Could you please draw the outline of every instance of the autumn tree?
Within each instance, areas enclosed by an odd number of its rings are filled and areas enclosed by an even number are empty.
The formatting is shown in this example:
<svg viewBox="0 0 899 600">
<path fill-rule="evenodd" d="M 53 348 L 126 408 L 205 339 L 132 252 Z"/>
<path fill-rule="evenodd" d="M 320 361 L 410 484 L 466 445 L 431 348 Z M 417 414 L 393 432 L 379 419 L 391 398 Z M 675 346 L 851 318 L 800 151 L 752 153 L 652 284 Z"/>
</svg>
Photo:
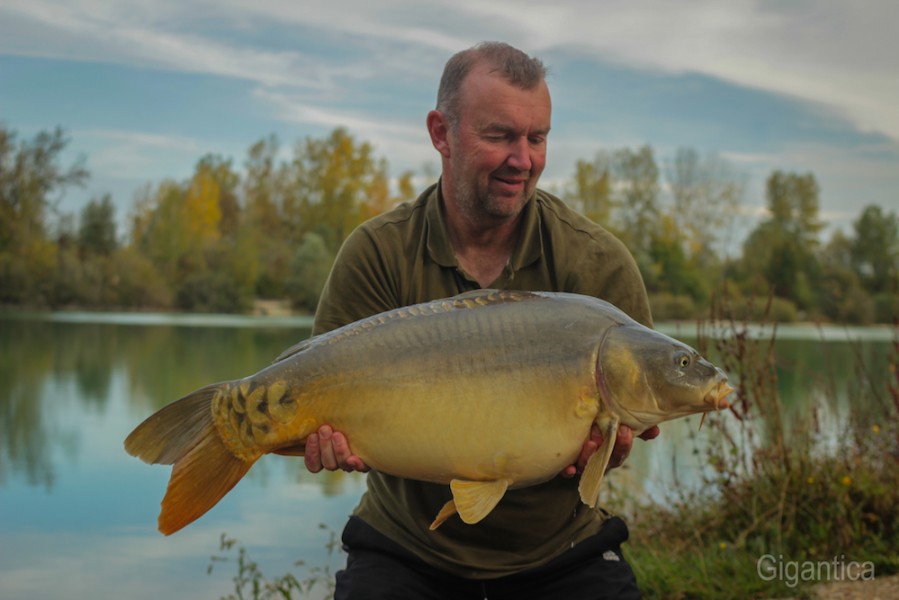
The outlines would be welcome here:
<svg viewBox="0 0 899 600">
<path fill-rule="evenodd" d="M 50 301 L 52 283 L 57 267 L 55 243 L 48 236 L 48 221 L 58 199 L 67 187 L 84 183 L 89 176 L 81 158 L 66 168 L 61 163 L 61 155 L 69 141 L 60 127 L 51 132 L 40 132 L 31 140 L 17 141 L 17 133 L 0 124 L 0 302 L 18 303 L 22 301 L 44 303 Z"/>
<path fill-rule="evenodd" d="M 285 282 L 289 276 L 289 269 L 292 252 L 290 246 L 299 241 L 298 223 L 290 218 L 292 198 L 287 181 L 289 174 L 285 166 L 279 164 L 277 159 L 281 144 L 274 134 L 258 141 L 250 147 L 244 163 L 245 175 L 241 186 L 243 198 L 244 211 L 237 237 L 237 244 L 241 249 L 242 258 L 254 264 L 254 295 L 264 298 L 285 297 Z"/>
<path fill-rule="evenodd" d="M 648 253 L 654 232 L 659 223 L 659 170 L 651 146 L 645 145 L 637 150 L 626 148 L 616 151 L 612 156 L 613 176 L 613 191 L 622 238 L 640 262 Z"/>
<path fill-rule="evenodd" d="M 307 138 L 295 146 L 293 160 L 290 166 L 291 209 L 288 219 L 299 224 L 298 228 L 302 235 L 313 231 L 321 236 L 331 252 L 335 252 L 349 233 L 364 220 L 389 207 L 389 190 L 386 160 L 375 159 L 373 147 L 367 142 L 358 143 L 344 128 L 337 128 L 325 139 Z"/>
<path fill-rule="evenodd" d="M 695 258 L 698 264 L 708 266 L 716 262 L 720 254 L 719 242 L 728 235 L 738 207 L 742 201 L 746 185 L 728 162 L 716 155 L 711 155 L 701 158 L 695 149 L 679 148 L 666 170 L 666 178 L 673 202 L 671 215 L 687 246 L 686 251 L 688 255 Z"/>
<path fill-rule="evenodd" d="M 563 197 L 567 204 L 596 223 L 608 226 L 612 209 L 610 164 L 607 155 L 600 152 L 592 162 L 581 160 L 576 161 L 574 176 L 571 183 L 564 192 Z"/>
</svg>

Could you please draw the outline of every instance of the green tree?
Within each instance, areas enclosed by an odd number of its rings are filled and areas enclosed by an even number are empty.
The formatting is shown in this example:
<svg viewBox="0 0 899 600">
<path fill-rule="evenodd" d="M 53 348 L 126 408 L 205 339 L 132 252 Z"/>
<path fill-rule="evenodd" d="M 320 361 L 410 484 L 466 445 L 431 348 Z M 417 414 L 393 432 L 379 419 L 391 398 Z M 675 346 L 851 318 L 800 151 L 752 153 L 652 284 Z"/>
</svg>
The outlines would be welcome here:
<svg viewBox="0 0 899 600">
<path fill-rule="evenodd" d="M 814 303 L 813 288 L 819 275 L 819 270 L 816 256 L 819 245 L 818 234 L 823 226 L 818 216 L 819 190 L 815 177 L 810 173 L 802 175 L 776 171 L 767 179 L 766 198 L 770 217 L 751 232 L 743 246 L 743 260 L 747 282 L 752 285 L 754 275 L 761 275 L 776 295 L 793 301 L 801 308 L 811 308 Z"/>
<path fill-rule="evenodd" d="M 766 194 L 771 220 L 779 229 L 788 233 L 795 238 L 804 249 L 815 250 L 819 244 L 818 235 L 823 226 L 819 216 L 819 187 L 813 174 L 809 173 L 803 175 L 775 171 L 768 179 L 766 185 Z"/>
<path fill-rule="evenodd" d="M 815 296 L 818 308 L 825 318 L 838 322 L 861 324 L 871 322 L 873 315 L 873 301 L 864 291 L 858 274 L 852 266 L 851 253 L 852 241 L 841 232 L 837 230 L 820 253 L 820 274 Z"/>
<path fill-rule="evenodd" d="M 288 289 L 292 303 L 296 306 L 312 311 L 316 309 L 320 296 L 335 256 L 328 248 L 321 236 L 315 233 L 307 233 L 303 240 L 297 249 L 291 264 L 292 274 L 288 283 Z"/>
<path fill-rule="evenodd" d="M 280 144 L 276 136 L 270 135 L 251 146 L 244 164 L 246 173 L 243 184 L 244 211 L 237 236 L 237 245 L 240 249 L 242 259 L 246 265 L 253 264 L 252 271 L 244 267 L 244 273 L 253 275 L 255 295 L 265 298 L 285 297 L 285 282 L 288 278 L 292 244 L 298 243 L 300 222 L 291 218 L 293 211 L 290 207 L 297 201 L 286 180 L 289 173 L 283 165 L 279 167 L 277 160 Z"/>
<path fill-rule="evenodd" d="M 100 255 L 109 256 L 117 249 L 118 245 L 116 234 L 115 211 L 110 195 L 106 194 L 99 200 L 93 199 L 82 209 L 78 233 L 78 245 L 83 252 Z"/>
<path fill-rule="evenodd" d="M 853 267 L 860 276 L 865 287 L 871 294 L 896 292 L 897 278 L 899 271 L 899 219 L 895 213 L 885 213 L 880 206 L 871 205 L 864 208 L 861 215 L 853 224 L 855 235 L 850 247 L 850 255 Z"/>
<path fill-rule="evenodd" d="M 188 221 L 184 201 L 185 191 L 184 186 L 173 180 L 166 180 L 159 183 L 155 190 L 148 190 L 148 195 L 142 200 L 138 202 L 141 215 L 135 223 L 143 227 L 133 235 L 140 245 L 141 250 L 159 270 L 162 275 L 173 287 L 177 287 L 192 270 L 197 257 L 189 252 L 193 246 L 190 239 L 191 227 Z"/>
</svg>

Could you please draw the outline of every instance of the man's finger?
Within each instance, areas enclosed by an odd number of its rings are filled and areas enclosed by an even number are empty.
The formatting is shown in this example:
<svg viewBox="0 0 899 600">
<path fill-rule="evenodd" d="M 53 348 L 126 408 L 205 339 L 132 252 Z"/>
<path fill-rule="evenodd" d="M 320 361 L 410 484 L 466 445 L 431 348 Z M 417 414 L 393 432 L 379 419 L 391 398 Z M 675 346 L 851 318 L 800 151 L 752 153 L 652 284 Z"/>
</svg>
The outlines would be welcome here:
<svg viewBox="0 0 899 600">
<path fill-rule="evenodd" d="M 304 462 L 308 471 L 312 473 L 318 473 L 322 468 L 320 453 L 320 443 L 318 433 L 312 433 L 307 437 L 304 454 Z"/>
<path fill-rule="evenodd" d="M 656 424 L 639 435 L 640 438 L 647 441 L 654 439 L 660 435 L 660 429 Z"/>
<path fill-rule="evenodd" d="M 619 426 L 618 434 L 615 441 L 609 462 L 609 468 L 617 468 L 625 461 L 629 454 L 634 440 L 634 434 L 632 429 L 625 425 Z"/>
<path fill-rule="evenodd" d="M 329 426 L 325 425 L 319 429 L 320 447 L 321 463 L 324 468 L 332 471 L 338 469 L 338 463 L 333 442 L 333 431 Z"/>
</svg>

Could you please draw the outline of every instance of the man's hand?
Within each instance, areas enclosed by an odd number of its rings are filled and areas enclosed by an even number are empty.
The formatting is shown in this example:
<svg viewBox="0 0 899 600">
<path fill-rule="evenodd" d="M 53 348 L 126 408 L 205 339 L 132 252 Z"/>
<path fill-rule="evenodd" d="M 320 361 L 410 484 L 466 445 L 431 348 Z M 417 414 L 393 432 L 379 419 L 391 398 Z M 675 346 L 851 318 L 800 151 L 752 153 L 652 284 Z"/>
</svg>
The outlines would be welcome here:
<svg viewBox="0 0 899 600">
<path fill-rule="evenodd" d="M 598 449 L 602 445 L 603 437 L 598 427 L 595 423 L 591 429 L 590 437 L 584 444 L 576 463 L 567 467 L 561 474 L 563 477 L 570 478 L 583 471 L 589 459 Z M 620 425 L 616 439 L 609 462 L 608 469 L 616 468 L 622 465 L 629 454 L 634 440 L 634 434 L 632 429 L 625 425 Z M 653 426 L 638 436 L 644 440 L 650 440 L 656 438 L 660 433 L 659 426 Z"/>
<path fill-rule="evenodd" d="M 306 441 L 304 460 L 307 469 L 314 474 L 323 469 L 333 471 L 340 469 L 349 472 L 355 471 L 366 472 L 370 469 L 359 457 L 351 453 L 346 437 L 341 432 L 334 432 L 330 426 L 324 425 L 319 428 L 317 433 L 310 434 Z"/>
</svg>

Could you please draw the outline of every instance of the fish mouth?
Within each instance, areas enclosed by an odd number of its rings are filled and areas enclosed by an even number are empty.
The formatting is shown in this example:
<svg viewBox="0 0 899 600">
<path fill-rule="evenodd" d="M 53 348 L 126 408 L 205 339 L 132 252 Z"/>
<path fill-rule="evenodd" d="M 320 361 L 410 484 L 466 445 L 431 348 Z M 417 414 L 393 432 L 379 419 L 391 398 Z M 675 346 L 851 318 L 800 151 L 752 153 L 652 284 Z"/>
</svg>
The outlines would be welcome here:
<svg viewBox="0 0 899 600">
<path fill-rule="evenodd" d="M 726 397 L 736 390 L 725 381 L 720 381 L 714 389 L 709 392 L 704 399 L 704 403 L 717 410 L 730 407 L 730 404 Z"/>
<path fill-rule="evenodd" d="M 725 398 L 730 394 L 736 390 L 725 381 L 721 381 L 704 397 L 704 403 L 710 406 L 709 410 L 713 409 L 718 412 L 720 409 L 730 407 L 730 403 Z M 702 417 L 700 421 L 699 429 L 701 430 L 708 412 L 702 412 Z"/>
</svg>

